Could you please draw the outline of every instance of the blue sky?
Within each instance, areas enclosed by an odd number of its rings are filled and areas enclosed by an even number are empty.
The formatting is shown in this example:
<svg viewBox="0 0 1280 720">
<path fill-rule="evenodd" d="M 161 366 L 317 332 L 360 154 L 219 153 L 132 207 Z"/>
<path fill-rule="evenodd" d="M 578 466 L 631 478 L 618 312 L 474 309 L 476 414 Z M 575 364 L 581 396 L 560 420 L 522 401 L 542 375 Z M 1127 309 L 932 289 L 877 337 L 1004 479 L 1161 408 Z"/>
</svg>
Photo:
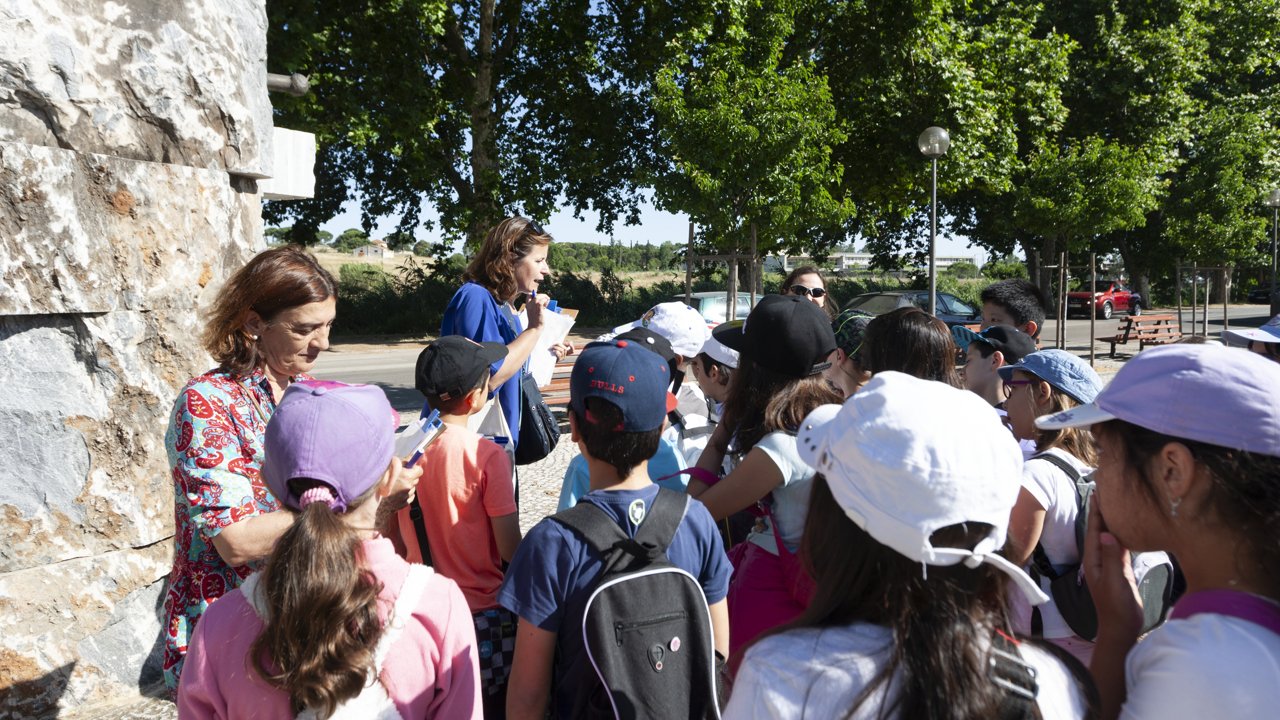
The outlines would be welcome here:
<svg viewBox="0 0 1280 720">
<path fill-rule="evenodd" d="M 615 225 L 613 237 L 624 244 L 675 242 L 686 242 L 688 235 L 688 216 L 665 212 L 646 203 L 641 206 L 640 225 L 627 226 L 620 223 Z M 571 209 L 563 209 L 554 213 L 544 226 L 559 242 L 610 243 L 610 237 L 596 231 L 597 215 L 591 211 L 584 212 L 582 220 L 574 218 Z M 967 239 L 941 236 L 938 241 L 938 255 L 976 256 L 980 264 L 985 261 L 985 253 L 981 248 L 968 246 Z M 348 202 L 341 213 L 321 227 L 337 236 L 347 228 L 360 228 L 360 213 L 356 202 Z M 384 236 L 394 230 L 397 218 L 381 218 L 373 230 L 373 237 Z M 421 239 L 436 241 L 442 236 L 438 228 L 429 231 L 419 228 L 416 234 Z M 423 216 L 434 220 L 436 216 L 430 207 L 424 207 Z"/>
</svg>

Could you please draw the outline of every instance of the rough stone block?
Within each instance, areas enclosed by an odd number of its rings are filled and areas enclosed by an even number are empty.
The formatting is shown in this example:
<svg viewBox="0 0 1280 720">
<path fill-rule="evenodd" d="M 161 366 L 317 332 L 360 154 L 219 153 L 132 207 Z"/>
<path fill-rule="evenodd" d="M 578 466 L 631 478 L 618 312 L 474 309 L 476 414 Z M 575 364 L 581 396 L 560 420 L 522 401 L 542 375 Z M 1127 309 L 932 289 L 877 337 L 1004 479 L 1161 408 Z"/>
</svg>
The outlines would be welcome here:
<svg viewBox="0 0 1280 720">
<path fill-rule="evenodd" d="M 225 2 L 142 0 L 103 3 L 96 0 L 8 0 L 0 3 L 0 139 L 230 172 L 255 177 L 271 176 L 271 108 L 266 89 L 266 16 L 264 0 L 229 0 Z"/>
<path fill-rule="evenodd" d="M 121 310 L 192 308 L 208 295 L 210 282 L 244 262 L 246 249 L 263 245 L 259 196 L 232 188 L 232 178 L 227 173 L 78 153 L 47 147 L 0 143 L 0 314 L 93 313 Z"/>
</svg>

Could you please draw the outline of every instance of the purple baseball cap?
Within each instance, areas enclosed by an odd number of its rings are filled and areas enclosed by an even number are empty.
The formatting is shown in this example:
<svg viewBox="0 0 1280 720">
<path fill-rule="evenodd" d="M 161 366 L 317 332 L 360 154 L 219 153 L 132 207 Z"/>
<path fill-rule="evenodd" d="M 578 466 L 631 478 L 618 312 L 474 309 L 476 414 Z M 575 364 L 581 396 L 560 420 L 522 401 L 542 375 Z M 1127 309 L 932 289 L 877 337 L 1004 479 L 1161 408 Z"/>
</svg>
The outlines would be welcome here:
<svg viewBox="0 0 1280 720">
<path fill-rule="evenodd" d="M 1280 365 L 1250 351 L 1220 346 L 1174 344 L 1145 350 L 1126 363 L 1093 403 L 1036 419 L 1036 425 L 1044 430 L 1084 426 L 1117 419 L 1166 435 L 1280 458 Z"/>
<path fill-rule="evenodd" d="M 300 509 L 300 496 L 308 487 L 290 487 L 293 479 L 310 479 L 329 487 L 336 498 L 330 505 L 336 512 L 344 512 L 353 501 L 365 493 L 379 480 L 391 461 L 394 450 L 394 435 L 399 419 L 381 389 L 371 385 L 349 385 L 335 382 L 298 381 L 287 388 L 266 429 L 262 475 L 274 496 L 291 509 Z"/>
<path fill-rule="evenodd" d="M 675 408 L 675 399 L 668 390 L 671 379 L 667 363 L 660 355 L 628 340 L 613 340 L 589 343 L 574 364 L 570 380 L 571 406 L 580 419 L 590 420 L 585 405 L 585 399 L 592 397 L 603 399 L 617 406 L 623 414 L 623 424 L 619 431 L 632 432 L 648 431 L 660 428 L 668 412 Z"/>
</svg>

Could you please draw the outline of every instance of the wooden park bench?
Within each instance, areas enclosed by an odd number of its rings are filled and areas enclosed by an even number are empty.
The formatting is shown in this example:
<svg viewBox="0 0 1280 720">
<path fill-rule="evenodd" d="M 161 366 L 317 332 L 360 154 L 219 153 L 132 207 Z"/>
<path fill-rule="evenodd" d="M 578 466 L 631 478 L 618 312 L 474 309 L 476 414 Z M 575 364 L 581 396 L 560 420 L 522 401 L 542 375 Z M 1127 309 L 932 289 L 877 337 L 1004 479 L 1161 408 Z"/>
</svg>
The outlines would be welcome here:
<svg viewBox="0 0 1280 720">
<path fill-rule="evenodd" d="M 569 389 L 571 372 L 579 353 L 575 353 L 558 361 L 555 367 L 550 384 L 541 389 L 544 401 L 548 406 L 563 405 L 567 406 L 569 402 Z"/>
<path fill-rule="evenodd" d="M 1177 317 L 1172 314 L 1145 314 L 1141 316 L 1127 316 L 1121 322 L 1114 337 L 1098 339 L 1110 343 L 1110 356 L 1115 358 L 1116 346 L 1133 341 L 1139 342 L 1139 352 L 1148 345 L 1161 345 L 1176 342 L 1181 339 L 1182 335 Z"/>
</svg>

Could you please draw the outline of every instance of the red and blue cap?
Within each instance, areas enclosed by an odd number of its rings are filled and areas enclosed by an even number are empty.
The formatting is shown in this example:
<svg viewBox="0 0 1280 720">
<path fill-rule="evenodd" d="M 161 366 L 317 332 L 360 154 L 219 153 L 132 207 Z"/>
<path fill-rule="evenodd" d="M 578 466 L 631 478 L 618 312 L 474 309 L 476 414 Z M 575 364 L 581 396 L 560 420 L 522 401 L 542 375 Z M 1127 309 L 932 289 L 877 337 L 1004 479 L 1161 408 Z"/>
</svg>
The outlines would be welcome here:
<svg viewBox="0 0 1280 720">
<path fill-rule="evenodd" d="M 598 398 L 614 404 L 623 414 L 623 422 L 616 430 L 622 432 L 644 432 L 661 428 L 667 413 L 676 407 L 675 397 L 667 390 L 671 380 L 668 365 L 660 355 L 630 341 L 616 340 L 589 343 L 574 364 L 570 382 L 570 404 L 576 415 L 586 422 L 594 421 L 584 404 L 587 398 Z"/>
</svg>

